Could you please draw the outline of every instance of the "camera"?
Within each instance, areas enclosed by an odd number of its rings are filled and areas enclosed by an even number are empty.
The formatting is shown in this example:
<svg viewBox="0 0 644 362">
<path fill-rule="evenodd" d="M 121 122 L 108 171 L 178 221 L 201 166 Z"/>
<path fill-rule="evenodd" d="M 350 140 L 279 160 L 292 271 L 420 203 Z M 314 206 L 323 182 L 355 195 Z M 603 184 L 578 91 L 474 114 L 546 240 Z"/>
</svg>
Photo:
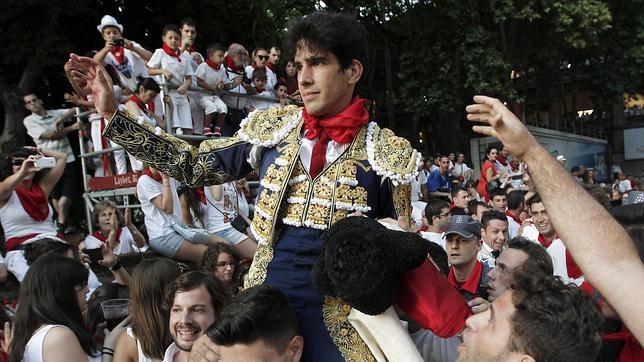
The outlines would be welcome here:
<svg viewBox="0 0 644 362">
<path fill-rule="evenodd" d="M 113 42 L 115 46 L 122 47 L 123 47 L 125 43 L 123 38 L 119 38 L 121 39 L 113 39 L 112 42 Z"/>
<path fill-rule="evenodd" d="M 247 85 L 251 85 L 252 83 L 252 79 L 248 78 L 244 72 L 243 74 L 243 83 Z"/>
</svg>

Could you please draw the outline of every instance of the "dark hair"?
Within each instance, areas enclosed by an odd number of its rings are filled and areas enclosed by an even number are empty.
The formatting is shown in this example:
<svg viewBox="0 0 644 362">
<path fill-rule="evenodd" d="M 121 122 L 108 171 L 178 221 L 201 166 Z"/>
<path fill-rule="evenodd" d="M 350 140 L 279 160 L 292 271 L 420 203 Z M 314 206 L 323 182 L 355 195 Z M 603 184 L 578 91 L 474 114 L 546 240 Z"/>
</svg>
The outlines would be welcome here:
<svg viewBox="0 0 644 362">
<path fill-rule="evenodd" d="M 23 246 L 24 254 L 27 264 L 31 266 L 39 258 L 44 255 L 50 255 L 65 256 L 69 251 L 73 251 L 74 259 L 79 260 L 78 250 L 71 245 L 51 238 L 43 238 L 27 244 Z"/>
<path fill-rule="evenodd" d="M 153 78 L 149 77 L 140 77 L 136 87 L 137 93 L 139 92 L 142 86 L 144 90 L 153 91 L 157 93 L 160 93 L 160 87 L 156 81 Z"/>
<path fill-rule="evenodd" d="M 306 16 L 297 19 L 289 25 L 287 35 L 284 41 L 285 54 L 287 59 L 293 58 L 297 49 L 306 48 L 314 53 L 321 50 L 329 51 L 336 57 L 342 69 L 348 69 L 354 59 L 360 62 L 363 67 L 363 74 L 368 74 L 368 39 L 366 29 L 354 17 L 344 14 L 336 14 L 324 12 L 314 12 Z"/>
<path fill-rule="evenodd" d="M 497 144 L 489 144 L 486 148 L 485 154 L 487 159 L 489 158 L 487 157 L 491 152 L 492 150 L 496 149 L 498 152 L 499 148 L 499 145 Z"/>
<path fill-rule="evenodd" d="M 286 83 L 282 80 L 279 80 L 275 83 L 274 88 L 276 90 L 281 86 L 288 87 Z"/>
<path fill-rule="evenodd" d="M 469 194 L 467 190 L 465 188 L 461 187 L 454 187 L 450 192 L 450 193 L 453 199 L 459 192 L 463 191 Z"/>
<path fill-rule="evenodd" d="M 199 221 L 202 224 L 204 224 L 204 212 L 202 208 L 202 204 L 200 200 L 200 197 L 195 189 L 185 185 L 180 185 L 177 190 L 178 197 L 184 196 L 186 203 L 195 219 Z"/>
<path fill-rule="evenodd" d="M 519 208 L 525 201 L 525 194 L 523 191 L 519 190 L 515 190 L 510 192 L 507 194 L 507 204 L 508 210 L 515 210 Z"/>
<path fill-rule="evenodd" d="M 229 293 L 220 281 L 215 278 L 212 274 L 201 271 L 189 271 L 178 276 L 173 283 L 168 286 L 166 292 L 165 307 L 167 310 L 171 310 L 176 293 L 189 291 L 204 286 L 208 292 L 211 298 L 211 304 L 215 313 L 221 309 L 229 297 Z"/>
<path fill-rule="evenodd" d="M 77 298 L 75 288 L 81 286 L 87 286 L 88 271 L 79 261 L 61 256 L 51 255 L 39 259 L 32 265 L 26 274 L 20 289 L 19 303 L 17 308 L 13 328 L 13 338 L 9 353 L 9 361 L 21 361 L 27 344 L 33 334 L 40 326 L 49 324 L 63 325 L 70 329 L 76 337 L 84 352 L 89 355 L 95 354 L 96 348 L 91 335 L 84 329 L 83 316 Z"/>
<path fill-rule="evenodd" d="M 483 228 L 486 228 L 489 224 L 491 220 L 499 220 L 505 222 L 507 225 L 508 221 L 507 218 L 505 214 L 499 211 L 495 210 L 488 210 L 482 213 L 481 222 Z"/>
<path fill-rule="evenodd" d="M 488 208 L 488 204 L 484 203 L 486 202 L 475 200 L 471 200 L 468 204 L 468 214 L 469 216 L 476 215 L 478 207 L 481 206 Z"/>
<path fill-rule="evenodd" d="M 13 170 L 12 163 L 13 159 L 18 158 L 27 158 L 30 156 L 39 154 L 37 150 L 32 148 L 22 147 L 17 147 L 10 150 L 7 156 L 2 158 L 2 162 L 0 165 L 0 181 L 2 181 L 13 174 Z M 38 171 L 34 177 L 33 182 L 37 182 L 37 180 L 42 173 Z"/>
<path fill-rule="evenodd" d="M 85 321 L 86 326 L 94 333 L 97 332 L 98 326 L 101 323 L 105 321 L 101 305 L 102 302 L 112 299 L 129 298 L 129 288 L 125 285 L 117 283 L 107 283 L 109 284 L 104 284 L 99 287 L 92 293 L 88 302 L 88 308 Z"/>
<path fill-rule="evenodd" d="M 239 261 L 235 253 L 234 249 L 230 246 L 226 244 L 221 243 L 209 244 L 203 255 L 200 266 L 200 269 L 208 273 L 212 273 L 216 272 L 219 255 L 223 253 L 229 254 L 232 258 L 236 265 L 233 274 L 233 284 L 238 279 L 238 275 L 241 271 L 239 267 Z M 231 286 L 236 290 L 237 285 Z"/>
<path fill-rule="evenodd" d="M 280 353 L 285 351 L 293 337 L 299 334 L 299 330 L 297 317 L 286 296 L 278 290 L 270 286 L 264 284 L 244 290 L 230 300 L 217 315 L 216 321 L 211 328 L 207 331 L 207 335 L 217 344 L 221 346 L 231 346 L 235 344 L 250 344 L 261 340 L 267 345 L 274 348 Z"/>
<path fill-rule="evenodd" d="M 164 258 L 145 259 L 134 268 L 130 282 L 132 330 L 139 343 L 144 354 L 154 359 L 162 359 L 166 348 L 171 342 L 171 337 L 169 331 L 169 317 L 167 311 L 163 309 L 165 298 L 165 289 L 179 274 L 179 269 L 176 263 L 170 259 Z"/>
<path fill-rule="evenodd" d="M 542 203 L 541 197 L 540 197 L 539 193 L 535 193 L 527 202 L 528 203 L 528 207 L 531 208 L 532 205 L 536 203 Z"/>
<path fill-rule="evenodd" d="M 271 49 L 274 49 L 281 52 L 281 48 L 278 45 L 274 44 L 275 45 L 271 45 L 269 48 L 269 53 Z"/>
<path fill-rule="evenodd" d="M 511 319 L 512 330 L 510 334 L 509 350 L 529 355 L 537 361 L 561 362 L 568 361 L 593 361 L 598 353 L 601 344 L 602 326 L 603 320 L 598 307 L 582 289 L 574 285 L 565 285 L 559 278 L 516 270 L 513 274 L 513 290 L 512 297 L 515 309 Z"/>
<path fill-rule="evenodd" d="M 581 170 L 580 166 L 573 166 L 570 171 L 572 173 L 579 172 Z"/>
<path fill-rule="evenodd" d="M 531 273 L 538 273 L 547 276 L 553 276 L 553 263 L 551 257 L 543 246 L 528 239 L 523 237 L 515 237 L 508 242 L 507 247 L 510 248 L 520 250 L 529 256 L 524 263 L 519 267 L 523 270 L 529 271 Z"/>
<path fill-rule="evenodd" d="M 191 18 L 189 17 L 188 17 L 181 19 L 179 27 L 182 28 L 183 28 L 184 25 L 192 26 L 196 28 L 197 27 L 197 23 Z"/>
<path fill-rule="evenodd" d="M 610 210 L 611 215 L 621 224 L 624 226 L 640 225 L 644 224 L 644 203 L 639 203 L 635 204 L 625 205 L 614 207 Z"/>
<path fill-rule="evenodd" d="M 165 36 L 166 34 L 166 33 L 171 31 L 181 35 L 181 31 L 179 27 L 177 25 L 173 24 L 168 24 L 164 26 L 162 32 L 162 36 Z"/>
<path fill-rule="evenodd" d="M 267 78 L 267 74 L 266 69 L 262 68 L 257 68 L 253 70 L 251 79 L 259 78 L 257 79 L 265 79 Z"/>
<path fill-rule="evenodd" d="M 225 52 L 227 50 L 226 49 L 222 44 L 218 43 L 213 43 L 209 44 L 206 51 L 208 59 L 214 52 L 219 51 Z"/>
<path fill-rule="evenodd" d="M 433 199 L 428 202 L 425 207 L 425 215 L 429 225 L 433 225 L 433 217 L 439 216 L 441 214 L 441 210 L 445 208 L 449 208 L 449 204 L 445 201 L 440 199 Z"/>
<path fill-rule="evenodd" d="M 494 197 L 499 196 L 506 196 L 506 191 L 503 189 L 498 187 L 493 189 L 489 192 L 489 199 L 492 200 L 493 200 Z"/>
<path fill-rule="evenodd" d="M 592 197 L 607 210 L 611 209 L 611 205 L 610 200 L 602 188 L 598 185 L 594 184 L 582 183 L 581 186 L 588 192 L 589 192 Z"/>
</svg>

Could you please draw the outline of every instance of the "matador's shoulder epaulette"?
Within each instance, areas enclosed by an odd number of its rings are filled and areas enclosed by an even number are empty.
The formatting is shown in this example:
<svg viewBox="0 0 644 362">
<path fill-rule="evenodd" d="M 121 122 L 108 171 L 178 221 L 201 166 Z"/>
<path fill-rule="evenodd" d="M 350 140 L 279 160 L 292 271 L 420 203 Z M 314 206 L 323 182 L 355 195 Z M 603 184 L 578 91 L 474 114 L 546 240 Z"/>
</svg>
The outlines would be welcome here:
<svg viewBox="0 0 644 362">
<path fill-rule="evenodd" d="M 386 128 L 380 128 L 375 122 L 371 122 L 368 126 L 366 141 L 367 153 L 368 159 L 374 171 L 379 175 L 391 179 L 394 185 L 410 183 L 413 178 L 417 176 L 419 166 L 422 162 L 420 153 L 415 150 L 411 145 L 409 141 L 404 138 L 396 136 L 392 131 Z"/>
<path fill-rule="evenodd" d="M 302 111 L 299 107 L 292 105 L 280 108 L 273 108 L 262 110 L 256 110 L 250 113 L 247 118 L 242 121 L 238 133 L 240 139 L 255 145 L 266 147 L 273 147 L 280 143 L 302 120 Z"/>
</svg>

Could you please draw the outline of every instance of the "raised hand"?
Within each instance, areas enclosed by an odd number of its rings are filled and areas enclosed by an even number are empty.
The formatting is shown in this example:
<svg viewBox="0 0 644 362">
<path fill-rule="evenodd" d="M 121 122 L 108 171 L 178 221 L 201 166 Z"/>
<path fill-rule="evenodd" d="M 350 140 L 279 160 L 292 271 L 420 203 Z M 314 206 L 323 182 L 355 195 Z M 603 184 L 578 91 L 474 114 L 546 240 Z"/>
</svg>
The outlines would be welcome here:
<svg viewBox="0 0 644 362">
<path fill-rule="evenodd" d="M 485 96 L 478 95 L 474 97 L 475 104 L 466 106 L 467 115 L 467 119 L 474 122 L 481 122 L 489 126 L 474 126 L 473 130 L 478 133 L 494 137 L 500 140 L 510 153 L 522 159 L 527 152 L 538 144 L 525 125 L 498 99 Z"/>
<path fill-rule="evenodd" d="M 117 110 L 117 104 L 113 88 L 111 79 L 102 65 L 90 58 L 86 57 L 81 57 L 75 54 L 70 54 L 70 58 L 67 66 L 71 71 L 71 80 L 79 85 L 86 82 L 92 92 L 93 99 L 98 113 L 102 115 L 108 121 Z"/>
</svg>

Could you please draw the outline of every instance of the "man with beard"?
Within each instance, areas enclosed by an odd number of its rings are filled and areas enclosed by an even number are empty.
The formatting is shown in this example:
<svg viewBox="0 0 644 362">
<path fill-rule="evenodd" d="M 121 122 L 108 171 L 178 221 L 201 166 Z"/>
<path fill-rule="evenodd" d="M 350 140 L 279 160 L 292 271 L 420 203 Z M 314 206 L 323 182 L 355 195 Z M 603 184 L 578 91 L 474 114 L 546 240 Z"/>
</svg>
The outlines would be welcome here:
<svg viewBox="0 0 644 362">
<path fill-rule="evenodd" d="M 194 342 L 214 323 L 216 312 L 222 308 L 227 298 L 225 288 L 212 275 L 197 271 L 190 271 L 179 276 L 168 291 L 167 296 L 167 305 L 170 310 L 169 327 L 170 333 L 174 341 L 166 350 L 163 362 L 179 362 L 187 361 Z"/>
</svg>

